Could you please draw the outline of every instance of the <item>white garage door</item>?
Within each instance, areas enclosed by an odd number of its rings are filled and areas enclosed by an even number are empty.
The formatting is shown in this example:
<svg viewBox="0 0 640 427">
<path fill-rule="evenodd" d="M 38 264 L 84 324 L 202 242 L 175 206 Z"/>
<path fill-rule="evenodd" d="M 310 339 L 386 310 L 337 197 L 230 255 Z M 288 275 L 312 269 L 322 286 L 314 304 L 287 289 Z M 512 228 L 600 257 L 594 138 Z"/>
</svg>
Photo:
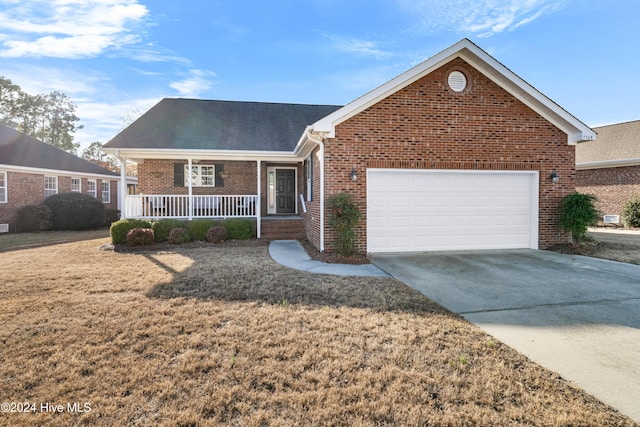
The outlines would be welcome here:
<svg viewBox="0 0 640 427">
<path fill-rule="evenodd" d="M 367 173 L 367 252 L 394 252 L 487 249 L 537 248 L 538 234 L 538 173 L 529 171 L 476 171 L 369 169 Z"/>
</svg>

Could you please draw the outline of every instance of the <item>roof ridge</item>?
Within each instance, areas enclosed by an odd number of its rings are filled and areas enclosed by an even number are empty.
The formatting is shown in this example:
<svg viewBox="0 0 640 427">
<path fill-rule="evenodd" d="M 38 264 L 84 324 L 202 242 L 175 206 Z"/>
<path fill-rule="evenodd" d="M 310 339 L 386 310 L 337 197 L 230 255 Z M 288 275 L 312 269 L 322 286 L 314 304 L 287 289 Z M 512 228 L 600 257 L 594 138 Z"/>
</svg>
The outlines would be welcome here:
<svg viewBox="0 0 640 427">
<path fill-rule="evenodd" d="M 606 127 L 616 126 L 634 123 L 636 122 L 640 122 L 640 119 L 635 119 L 637 120 L 631 120 L 623 122 L 609 124 L 607 125 L 598 126 L 592 128 L 595 130 L 596 129 L 600 129 Z"/>
<path fill-rule="evenodd" d="M 211 102 L 215 102 L 234 103 L 238 104 L 242 103 L 247 104 L 254 104 L 277 105 L 292 105 L 296 106 L 331 107 L 342 107 L 342 105 L 336 104 L 303 103 L 287 102 L 265 101 L 257 101 L 235 100 L 213 99 L 192 98 L 172 97 L 166 97 L 162 100 L 173 100 L 190 101 Z"/>
</svg>

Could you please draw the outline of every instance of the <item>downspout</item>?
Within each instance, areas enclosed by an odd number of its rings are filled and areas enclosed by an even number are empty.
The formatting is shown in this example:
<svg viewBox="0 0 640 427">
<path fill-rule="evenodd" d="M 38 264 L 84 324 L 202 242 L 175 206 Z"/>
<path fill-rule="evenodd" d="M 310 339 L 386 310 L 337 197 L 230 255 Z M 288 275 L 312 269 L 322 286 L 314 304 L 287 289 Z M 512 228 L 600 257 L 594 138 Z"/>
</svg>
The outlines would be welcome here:
<svg viewBox="0 0 640 427">
<path fill-rule="evenodd" d="M 322 138 L 319 139 L 312 136 L 310 128 L 307 132 L 307 136 L 309 140 L 317 144 L 320 148 L 320 248 L 320 252 L 324 252 L 325 248 L 325 201 L 324 160 L 324 142 Z"/>
</svg>

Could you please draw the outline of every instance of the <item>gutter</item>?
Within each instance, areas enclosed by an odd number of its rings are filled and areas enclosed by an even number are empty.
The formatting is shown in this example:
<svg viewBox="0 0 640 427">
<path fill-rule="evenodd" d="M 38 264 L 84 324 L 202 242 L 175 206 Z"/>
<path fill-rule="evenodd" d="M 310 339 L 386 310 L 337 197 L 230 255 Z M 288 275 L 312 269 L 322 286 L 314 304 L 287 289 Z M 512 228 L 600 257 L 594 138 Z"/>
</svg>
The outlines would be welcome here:
<svg viewBox="0 0 640 427">
<path fill-rule="evenodd" d="M 628 159 L 620 159 L 589 162 L 576 163 L 576 170 L 583 170 L 605 168 L 609 168 L 629 166 L 636 166 L 640 165 L 640 158 L 632 158 Z"/>
</svg>

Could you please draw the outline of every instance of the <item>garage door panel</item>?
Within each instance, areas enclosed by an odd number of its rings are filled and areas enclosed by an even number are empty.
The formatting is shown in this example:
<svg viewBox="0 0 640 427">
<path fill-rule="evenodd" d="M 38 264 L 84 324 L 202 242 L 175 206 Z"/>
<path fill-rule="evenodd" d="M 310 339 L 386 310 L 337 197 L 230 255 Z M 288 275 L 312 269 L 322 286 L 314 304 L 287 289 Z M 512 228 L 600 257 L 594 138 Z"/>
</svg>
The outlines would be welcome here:
<svg viewBox="0 0 640 427">
<path fill-rule="evenodd" d="M 537 201 L 533 194 L 537 177 L 536 173 L 504 172 L 369 170 L 367 176 L 367 233 L 368 252 L 392 252 L 470 249 L 532 248 L 537 239 L 537 225 L 533 227 L 537 218 Z"/>
</svg>

